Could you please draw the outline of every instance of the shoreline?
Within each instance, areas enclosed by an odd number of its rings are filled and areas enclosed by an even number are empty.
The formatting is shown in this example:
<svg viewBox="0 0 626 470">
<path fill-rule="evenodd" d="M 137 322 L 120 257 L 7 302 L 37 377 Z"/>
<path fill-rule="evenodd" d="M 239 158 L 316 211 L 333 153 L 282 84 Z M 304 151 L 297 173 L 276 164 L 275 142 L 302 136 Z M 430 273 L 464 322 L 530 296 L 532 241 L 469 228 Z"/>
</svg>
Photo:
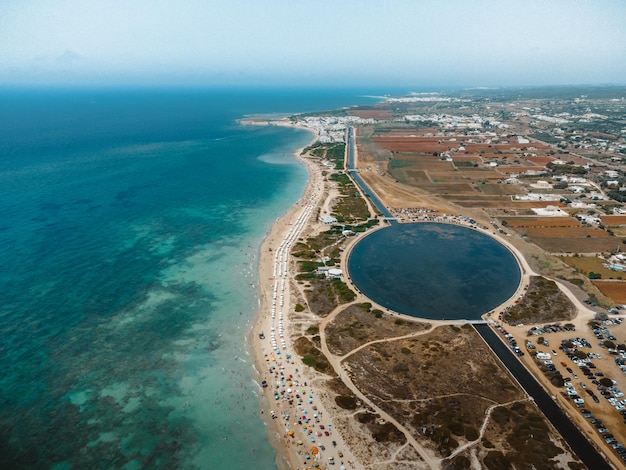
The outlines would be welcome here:
<svg viewBox="0 0 626 470">
<path fill-rule="evenodd" d="M 259 385 L 259 405 L 261 416 L 267 427 L 266 432 L 270 443 L 276 452 L 276 465 L 280 470 L 313 468 L 316 463 L 325 469 L 325 463 L 342 465 L 355 464 L 354 459 L 341 438 L 334 430 L 331 413 L 326 410 L 321 398 L 323 391 L 315 382 L 317 373 L 309 369 L 294 352 L 292 338 L 300 333 L 290 319 L 295 307 L 297 293 L 290 268 L 290 249 L 299 236 L 311 228 L 311 220 L 319 206 L 327 189 L 320 166 L 303 156 L 304 147 L 294 151 L 295 158 L 306 167 L 309 178 L 300 198 L 289 210 L 274 222 L 260 246 L 258 268 L 258 310 L 250 332 L 249 343 L 254 363 L 253 378 Z M 314 130 L 285 123 L 290 126 L 303 129 L 312 133 L 311 145 L 317 141 L 318 135 Z M 267 123 L 245 121 L 245 124 L 262 125 Z M 265 379 L 267 387 L 260 385 Z"/>
</svg>

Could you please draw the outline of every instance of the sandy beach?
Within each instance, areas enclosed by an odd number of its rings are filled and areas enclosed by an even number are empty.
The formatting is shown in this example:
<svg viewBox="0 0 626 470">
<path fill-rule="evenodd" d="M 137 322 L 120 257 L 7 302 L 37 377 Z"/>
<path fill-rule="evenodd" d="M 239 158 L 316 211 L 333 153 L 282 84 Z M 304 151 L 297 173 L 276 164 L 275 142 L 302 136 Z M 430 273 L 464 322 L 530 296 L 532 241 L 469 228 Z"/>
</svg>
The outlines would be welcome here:
<svg viewBox="0 0 626 470">
<path fill-rule="evenodd" d="M 294 352 L 292 339 L 301 333 L 289 319 L 295 308 L 293 270 L 289 254 L 294 243 L 318 223 L 315 219 L 318 208 L 329 191 L 318 164 L 301 156 L 302 149 L 294 154 L 307 167 L 309 174 L 308 184 L 300 200 L 284 215 L 274 223 L 261 247 L 259 262 L 259 314 L 253 328 L 251 340 L 261 393 L 260 398 L 261 412 L 268 427 L 268 435 L 277 452 L 277 464 L 280 469 L 335 468 L 361 468 L 335 428 L 330 412 L 325 408 L 322 398 L 323 391 L 315 384 L 315 371 L 310 370 Z"/>
</svg>

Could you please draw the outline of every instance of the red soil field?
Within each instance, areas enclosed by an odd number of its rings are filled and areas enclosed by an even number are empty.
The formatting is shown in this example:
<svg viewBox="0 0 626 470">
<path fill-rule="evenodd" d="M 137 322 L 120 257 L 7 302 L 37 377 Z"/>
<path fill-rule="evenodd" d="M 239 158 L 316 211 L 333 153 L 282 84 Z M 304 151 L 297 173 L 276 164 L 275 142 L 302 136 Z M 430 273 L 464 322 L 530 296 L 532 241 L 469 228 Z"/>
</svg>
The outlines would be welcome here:
<svg viewBox="0 0 626 470">
<path fill-rule="evenodd" d="M 549 163 L 555 160 L 554 159 L 554 158 L 547 156 L 538 156 L 534 157 L 524 157 L 524 159 L 532 163 L 534 163 L 542 167 L 544 167 Z"/>
<path fill-rule="evenodd" d="M 531 237 L 531 241 L 549 253 L 598 253 L 607 252 L 616 248 L 616 241 L 615 237 L 567 238 L 549 237 L 551 238 Z"/>
<path fill-rule="evenodd" d="M 566 238 L 570 239 L 577 238 L 587 238 L 588 235 L 591 238 L 613 238 L 606 231 L 592 227 L 578 226 L 565 227 L 562 226 L 558 227 L 523 227 L 523 231 L 530 237 L 547 238 Z M 617 244 L 617 241 L 612 244 Z"/>
<path fill-rule="evenodd" d="M 482 151 L 488 153 L 492 153 L 496 151 L 509 151 L 512 149 L 520 149 L 520 145 L 516 143 L 504 144 L 484 144 L 472 143 L 468 143 L 464 146 L 466 150 L 471 153 L 478 153 Z"/>
<path fill-rule="evenodd" d="M 576 219 L 569 217 L 521 217 L 517 218 L 503 218 L 507 223 L 509 227 L 579 227 L 583 225 Z"/>
<path fill-rule="evenodd" d="M 602 223 L 606 226 L 615 226 L 626 225 L 626 215 L 606 215 L 608 216 L 603 216 L 601 217 Z"/>
<path fill-rule="evenodd" d="M 618 304 L 626 304 L 626 282 L 622 281 L 596 281 L 598 280 L 592 282 L 604 294 Z M 615 272 L 615 276 L 622 275 L 626 278 L 626 273 Z"/>
<path fill-rule="evenodd" d="M 395 141 L 391 142 L 375 142 L 381 147 L 392 152 L 417 153 L 422 153 L 430 155 L 434 153 L 440 153 L 450 151 L 453 147 L 444 144 L 430 143 L 423 143 L 417 144 L 409 141 L 403 142 L 398 142 Z"/>
</svg>

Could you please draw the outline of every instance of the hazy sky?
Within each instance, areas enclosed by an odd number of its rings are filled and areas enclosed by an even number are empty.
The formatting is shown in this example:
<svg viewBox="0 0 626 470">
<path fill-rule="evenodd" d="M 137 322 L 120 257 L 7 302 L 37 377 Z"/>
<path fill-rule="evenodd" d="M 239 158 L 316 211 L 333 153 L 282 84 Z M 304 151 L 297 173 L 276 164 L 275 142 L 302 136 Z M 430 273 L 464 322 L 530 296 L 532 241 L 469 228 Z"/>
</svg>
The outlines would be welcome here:
<svg viewBox="0 0 626 470">
<path fill-rule="evenodd" d="M 165 84 L 237 84 L 457 86 L 531 85 L 597 83 L 626 83 L 626 0 L 378 0 L 0 0 L 0 84 L 22 83 Z"/>
</svg>

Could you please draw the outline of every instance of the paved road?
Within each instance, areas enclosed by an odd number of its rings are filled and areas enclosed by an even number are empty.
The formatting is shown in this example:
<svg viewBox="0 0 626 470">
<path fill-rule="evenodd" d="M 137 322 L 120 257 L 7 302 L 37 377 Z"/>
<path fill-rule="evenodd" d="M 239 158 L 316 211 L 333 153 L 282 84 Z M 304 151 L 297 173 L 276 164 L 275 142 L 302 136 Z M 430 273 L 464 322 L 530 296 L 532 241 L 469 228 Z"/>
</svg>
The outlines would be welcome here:
<svg viewBox="0 0 626 470">
<path fill-rule="evenodd" d="M 394 217 L 386 208 L 378 198 L 363 181 L 358 174 L 355 167 L 355 150 L 354 129 L 349 127 L 348 136 L 348 168 L 351 176 L 360 187 L 363 192 L 367 195 L 375 206 L 383 215 L 385 217 L 390 218 L 389 223 L 393 223 Z"/>
</svg>

